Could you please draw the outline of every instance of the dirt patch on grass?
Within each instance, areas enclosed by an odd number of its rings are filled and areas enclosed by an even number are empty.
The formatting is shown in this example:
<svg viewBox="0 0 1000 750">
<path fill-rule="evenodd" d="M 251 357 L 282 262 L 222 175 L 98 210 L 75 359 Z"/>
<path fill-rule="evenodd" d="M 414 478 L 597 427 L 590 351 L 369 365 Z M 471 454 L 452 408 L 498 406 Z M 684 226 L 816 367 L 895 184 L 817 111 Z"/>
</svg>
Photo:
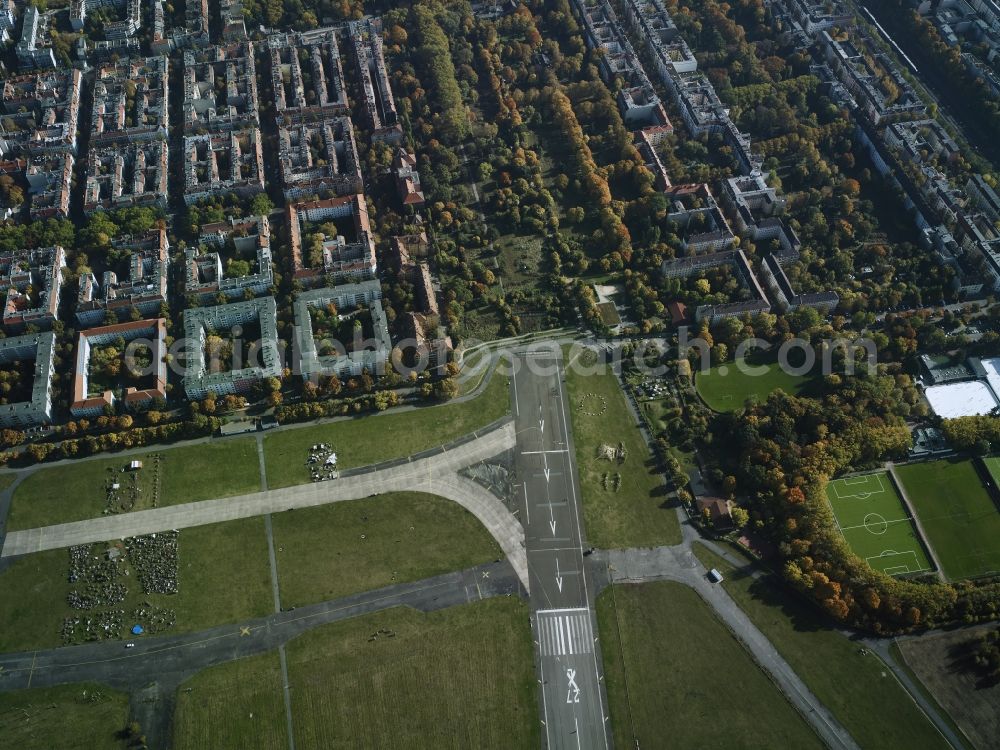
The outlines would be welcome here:
<svg viewBox="0 0 1000 750">
<path fill-rule="evenodd" d="M 968 668 L 965 645 L 974 640 L 985 630 L 996 626 L 992 624 L 979 628 L 931 635 L 899 642 L 899 647 L 910 667 L 965 734 L 979 750 L 1000 750 L 1000 714 L 996 709 L 1000 703 L 1000 685 L 986 688 L 979 685 L 980 676 L 974 670 Z"/>
</svg>

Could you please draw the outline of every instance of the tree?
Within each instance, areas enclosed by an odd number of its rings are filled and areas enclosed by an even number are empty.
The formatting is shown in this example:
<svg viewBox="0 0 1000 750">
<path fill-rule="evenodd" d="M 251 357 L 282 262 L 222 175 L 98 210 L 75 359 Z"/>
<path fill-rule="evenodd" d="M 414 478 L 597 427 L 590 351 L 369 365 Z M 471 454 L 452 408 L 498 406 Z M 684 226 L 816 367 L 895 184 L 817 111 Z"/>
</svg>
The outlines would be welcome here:
<svg viewBox="0 0 1000 750">
<path fill-rule="evenodd" d="M 457 382 L 454 378 L 445 378 L 437 383 L 434 391 L 437 398 L 442 401 L 447 401 L 456 397 L 459 392 L 459 388 Z"/>
<path fill-rule="evenodd" d="M 730 513 L 733 523 L 738 529 L 743 529 L 749 521 L 749 514 L 743 507 L 735 506 L 731 509 Z"/>
<path fill-rule="evenodd" d="M 250 206 L 250 210 L 253 215 L 269 215 L 274 209 L 274 205 L 270 198 L 264 193 L 260 193 L 252 199 Z"/>
</svg>

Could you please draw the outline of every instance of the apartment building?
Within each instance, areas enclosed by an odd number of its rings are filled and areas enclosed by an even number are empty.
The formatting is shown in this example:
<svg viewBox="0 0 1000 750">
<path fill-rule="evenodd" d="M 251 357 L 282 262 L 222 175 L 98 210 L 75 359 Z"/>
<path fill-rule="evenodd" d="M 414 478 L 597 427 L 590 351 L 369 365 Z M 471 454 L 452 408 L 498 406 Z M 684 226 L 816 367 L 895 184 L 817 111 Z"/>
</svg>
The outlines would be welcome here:
<svg viewBox="0 0 1000 750">
<path fill-rule="evenodd" d="M 84 211 L 89 214 L 97 210 L 108 210 L 131 207 L 154 206 L 163 209 L 167 208 L 167 197 L 169 170 L 167 143 L 164 139 L 112 146 L 91 148 L 88 157 L 87 175 L 84 191 Z"/>
<path fill-rule="evenodd" d="M 349 24 L 349 35 L 354 58 L 361 86 L 362 102 L 373 140 L 399 144 L 402 138 L 402 129 L 398 121 L 398 115 L 384 57 L 380 21 L 371 18 L 363 21 L 354 21 Z"/>
<path fill-rule="evenodd" d="M 355 282 L 375 278 L 376 257 L 366 202 L 362 194 L 352 196 L 289 204 L 286 210 L 290 239 L 293 279 L 306 288 L 322 285 L 330 286 L 344 282 Z M 317 225 L 328 220 L 337 221 L 338 233 L 335 237 L 326 236 Z M 348 219 L 349 230 L 342 229 L 341 219 Z M 354 236 L 348 239 L 342 231 L 348 231 Z"/>
<path fill-rule="evenodd" d="M 63 270 L 66 266 L 64 249 L 59 246 L 49 247 L 0 253 L 0 285 L 7 290 L 4 301 L 3 326 L 8 333 L 18 334 L 24 332 L 29 326 L 47 331 L 58 318 L 59 297 L 63 282 Z"/>
<path fill-rule="evenodd" d="M 123 143 L 167 138 L 169 122 L 168 89 L 169 65 L 166 55 L 146 58 L 124 58 L 98 66 L 95 70 L 90 140 L 92 147 Z"/>
<path fill-rule="evenodd" d="M 77 135 L 82 79 L 82 73 L 76 69 L 41 71 L 9 78 L 1 82 L 0 107 L 3 117 L 0 126 L 0 156 L 14 153 L 68 152 L 75 155 L 77 148 Z"/>
<path fill-rule="evenodd" d="M 0 369 L 19 365 L 24 362 L 32 362 L 33 370 L 30 392 L 25 399 L 0 404 L 0 427 L 17 429 L 46 424 L 52 421 L 52 382 L 55 371 L 55 336 L 51 331 L 17 336 L 11 336 L 0 339 Z"/>
<path fill-rule="evenodd" d="M 363 183 L 353 128 L 350 118 L 346 116 L 335 116 L 309 124 L 297 124 L 279 128 L 279 161 L 286 200 L 295 200 L 304 196 L 321 194 L 329 192 L 339 196 L 362 192 Z"/>
<path fill-rule="evenodd" d="M 198 247 L 189 246 L 185 252 L 185 293 L 194 298 L 201 304 L 209 304 L 222 299 L 229 301 L 269 293 L 274 284 L 270 238 L 272 234 L 267 216 L 241 218 L 202 226 Z"/>
<path fill-rule="evenodd" d="M 281 348 L 278 341 L 276 322 L 276 304 L 273 297 L 262 297 L 256 299 L 209 307 L 188 308 L 183 315 L 185 336 L 184 359 L 185 372 L 183 381 L 186 397 L 191 400 L 201 400 L 211 393 L 217 396 L 246 393 L 255 386 L 272 377 L 280 378 L 282 374 Z M 230 369 L 221 369 L 206 350 L 206 339 L 211 334 L 238 331 L 251 323 L 260 330 L 260 338 L 252 342 L 255 354 L 249 362 L 234 356 Z"/>
<path fill-rule="evenodd" d="M 112 410 L 119 399 L 128 408 L 148 406 L 158 401 L 165 401 L 167 396 L 166 321 L 160 317 L 93 328 L 79 332 L 74 374 L 72 398 L 70 411 L 74 418 L 96 418 Z M 109 389 L 91 388 L 91 357 L 96 349 L 121 342 L 126 344 L 122 368 L 136 367 L 136 380 L 141 381 L 141 388 L 134 385 L 126 386 L 117 393 Z M 148 353 L 149 365 L 140 370 L 136 357 L 127 356 L 128 345 L 139 340 Z"/>
<path fill-rule="evenodd" d="M 24 10 L 21 39 L 14 48 L 20 67 L 28 69 L 37 68 L 56 68 L 56 62 L 49 31 L 50 17 L 44 14 L 35 6 L 28 4 Z"/>
<path fill-rule="evenodd" d="M 184 140 L 184 157 L 183 167 L 185 204 L 189 205 L 216 194 L 230 192 L 242 197 L 250 197 L 264 191 L 264 173 L 261 131 L 255 127 L 244 130 L 212 133 L 186 136 Z"/>
<path fill-rule="evenodd" d="M 259 106 L 253 42 L 238 42 L 230 44 L 186 49 L 183 55 L 184 66 L 183 79 L 184 95 L 182 113 L 185 134 L 199 134 L 241 129 L 259 126 Z"/>
<path fill-rule="evenodd" d="M 116 239 L 113 243 L 114 249 L 127 256 L 119 268 L 106 270 L 99 281 L 92 272 L 80 276 L 77 299 L 76 318 L 81 326 L 92 326 L 103 322 L 110 312 L 120 319 L 126 319 L 137 314 L 144 317 L 156 316 L 167 303 L 169 247 L 165 229 L 155 229 L 143 236 L 128 236 Z"/>
<path fill-rule="evenodd" d="M 382 375 L 392 347 L 385 314 L 381 304 L 381 289 L 377 279 L 302 292 L 298 295 L 294 304 L 295 313 L 297 369 L 303 380 L 332 375 L 342 378 L 357 377 L 365 370 L 375 377 Z M 336 340 L 316 341 L 310 309 L 322 309 L 331 304 L 349 316 L 356 315 L 356 308 L 363 308 L 369 319 L 370 335 L 359 341 L 340 341 Z"/>
</svg>

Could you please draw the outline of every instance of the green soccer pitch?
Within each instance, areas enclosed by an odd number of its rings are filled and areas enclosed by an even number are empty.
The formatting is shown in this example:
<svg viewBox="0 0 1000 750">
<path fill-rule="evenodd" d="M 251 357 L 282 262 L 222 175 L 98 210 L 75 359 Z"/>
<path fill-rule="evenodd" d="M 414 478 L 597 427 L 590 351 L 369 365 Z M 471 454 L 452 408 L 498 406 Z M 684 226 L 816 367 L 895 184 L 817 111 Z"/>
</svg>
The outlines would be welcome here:
<svg viewBox="0 0 1000 750">
<path fill-rule="evenodd" d="M 827 496 L 839 528 L 852 550 L 867 561 L 872 568 L 891 575 L 903 575 L 933 570 L 921 543 L 913 523 L 885 471 L 861 476 L 846 477 L 830 482 L 827 487 Z"/>
<path fill-rule="evenodd" d="M 940 460 L 897 467 L 896 473 L 946 576 L 952 580 L 1000 574 L 1000 514 L 972 460 Z M 983 462 L 990 475 L 996 476 L 996 459 L 988 458 Z"/>
</svg>

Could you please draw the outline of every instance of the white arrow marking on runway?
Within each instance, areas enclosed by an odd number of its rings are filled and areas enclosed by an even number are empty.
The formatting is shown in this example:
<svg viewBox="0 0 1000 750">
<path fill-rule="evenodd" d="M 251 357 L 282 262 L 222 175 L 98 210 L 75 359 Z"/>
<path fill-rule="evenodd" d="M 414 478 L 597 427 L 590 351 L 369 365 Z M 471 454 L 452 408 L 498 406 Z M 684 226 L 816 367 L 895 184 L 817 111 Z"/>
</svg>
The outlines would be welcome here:
<svg viewBox="0 0 1000 750">
<path fill-rule="evenodd" d="M 539 419 L 539 426 L 540 432 L 544 433 L 544 419 Z"/>
<path fill-rule="evenodd" d="M 563 579 L 560 573 L 559 565 L 559 561 L 557 557 L 556 562 L 556 579 L 557 586 L 561 594 Z"/>
</svg>

